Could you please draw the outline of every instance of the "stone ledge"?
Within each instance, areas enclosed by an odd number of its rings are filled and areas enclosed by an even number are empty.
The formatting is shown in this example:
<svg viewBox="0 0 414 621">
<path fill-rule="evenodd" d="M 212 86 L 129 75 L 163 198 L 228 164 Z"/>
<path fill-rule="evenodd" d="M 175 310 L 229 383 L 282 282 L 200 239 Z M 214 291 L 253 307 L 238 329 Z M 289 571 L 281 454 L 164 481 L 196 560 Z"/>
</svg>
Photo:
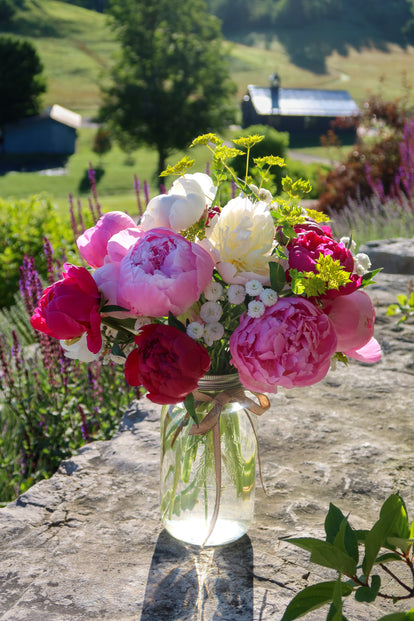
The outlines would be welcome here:
<svg viewBox="0 0 414 621">
<path fill-rule="evenodd" d="M 396 238 L 395 239 L 372 241 L 365 244 L 360 247 L 360 252 L 364 252 L 370 257 L 373 269 L 383 268 L 383 272 L 391 274 L 400 274 L 411 275 L 414 279 L 414 239 Z"/>
<path fill-rule="evenodd" d="M 231 546 L 198 552 L 175 541 L 160 529 L 158 491 L 159 409 L 145 400 L 132 403 L 112 441 L 93 443 L 82 448 L 77 455 L 63 463 L 51 480 L 40 482 L 0 511 L 0 621 L 136 621 L 196 621 L 203 610 L 205 621 L 214 619 L 250 621 L 278 621 L 295 592 L 318 579 L 331 579 L 333 574 L 310 565 L 307 554 L 278 539 L 285 535 L 322 535 L 324 518 L 331 500 L 348 514 L 354 527 L 371 527 L 386 496 L 398 489 L 406 501 L 411 517 L 414 513 L 414 492 L 412 486 L 414 428 L 411 420 L 414 409 L 413 378 L 414 372 L 413 327 L 397 328 L 395 319 L 384 316 L 386 308 L 406 287 L 410 277 L 380 274 L 376 284 L 368 289 L 377 309 L 376 335 L 384 348 L 384 360 L 372 366 L 351 362 L 350 366 L 329 374 L 324 381 L 307 389 L 283 391 L 272 397 L 272 408 L 259 420 L 259 436 L 264 477 L 268 495 L 258 488 L 254 523 L 248 535 Z M 405 607 L 389 605 L 357 605 L 352 601 L 346 603 L 346 617 L 351 621 L 364 621 Z M 310 621 L 320 621 L 321 613 L 316 611 L 307 617 Z"/>
</svg>

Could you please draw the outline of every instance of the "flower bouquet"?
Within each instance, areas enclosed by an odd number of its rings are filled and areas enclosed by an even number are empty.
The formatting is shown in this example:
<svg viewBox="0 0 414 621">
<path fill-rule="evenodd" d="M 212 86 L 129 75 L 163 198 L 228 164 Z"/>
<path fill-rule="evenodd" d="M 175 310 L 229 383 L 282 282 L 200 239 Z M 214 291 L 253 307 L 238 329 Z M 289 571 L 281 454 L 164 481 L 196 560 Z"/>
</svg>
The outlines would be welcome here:
<svg viewBox="0 0 414 621">
<path fill-rule="evenodd" d="M 143 387 L 149 400 L 161 405 L 161 510 L 164 523 L 172 534 L 188 542 L 216 544 L 234 539 L 245 533 L 252 518 L 256 453 L 255 415 L 263 413 L 270 403 L 264 393 L 275 393 L 278 388 L 306 387 L 323 379 L 332 365 L 352 358 L 371 363 L 380 360 L 381 350 L 373 336 L 375 313 L 370 299 L 363 289 L 374 277 L 367 255 L 355 252 L 356 244 L 351 238 L 334 239 L 325 214 L 300 207 L 300 199 L 311 189 L 307 181 L 283 178 L 281 196 L 274 198 L 268 189 L 271 167 L 285 165 L 282 159 L 274 156 L 255 158 L 256 184 L 248 177 L 250 150 L 263 137 L 251 136 L 234 140 L 234 147 L 228 147 L 213 133 L 196 138 L 192 145 L 205 145 L 212 153 L 211 174 L 188 172 L 194 162 L 187 157 L 164 172 L 177 177 L 170 190 L 151 199 L 138 222 L 120 211 L 106 213 L 77 239 L 78 249 L 87 266 L 65 265 L 62 279 L 46 288 L 30 321 L 34 328 L 60 340 L 68 356 L 87 362 L 98 357 L 109 357 L 124 365 L 127 383 Z M 229 165 L 233 157 L 246 157 L 246 177 L 240 180 Z M 229 523 L 238 525 L 229 535 L 218 534 Z"/>
</svg>

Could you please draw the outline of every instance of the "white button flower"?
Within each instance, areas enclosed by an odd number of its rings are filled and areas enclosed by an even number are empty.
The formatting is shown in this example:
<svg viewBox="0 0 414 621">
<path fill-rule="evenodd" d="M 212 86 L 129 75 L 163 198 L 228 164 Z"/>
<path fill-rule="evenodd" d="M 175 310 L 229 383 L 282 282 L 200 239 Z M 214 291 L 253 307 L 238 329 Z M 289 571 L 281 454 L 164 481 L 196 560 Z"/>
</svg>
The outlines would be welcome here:
<svg viewBox="0 0 414 621">
<path fill-rule="evenodd" d="M 249 317 L 254 318 L 258 318 L 262 316 L 264 314 L 265 310 L 265 305 L 259 300 L 254 300 L 248 303 L 248 309 L 247 313 Z"/>
<path fill-rule="evenodd" d="M 354 271 L 357 275 L 362 276 L 369 271 L 370 267 L 371 267 L 371 263 L 370 259 L 368 255 L 364 253 L 357 253 L 354 257 Z"/>
<path fill-rule="evenodd" d="M 234 285 L 230 285 L 227 292 L 227 296 L 230 303 L 237 305 L 242 303 L 245 301 L 246 291 L 244 286 L 235 284 Z"/>
<path fill-rule="evenodd" d="M 247 294 L 251 295 L 252 296 L 258 296 L 263 291 L 263 287 L 260 281 L 256 280 L 251 280 L 247 282 L 245 286 Z"/>
<path fill-rule="evenodd" d="M 222 309 L 221 305 L 217 302 L 208 301 L 201 306 L 200 311 L 200 316 L 202 320 L 206 323 L 213 323 L 219 321 L 222 315 Z"/>
<path fill-rule="evenodd" d="M 213 280 L 212 280 L 203 292 L 206 299 L 210 301 L 216 301 L 220 299 L 220 298 L 223 294 L 223 286 L 219 283 Z"/>
<path fill-rule="evenodd" d="M 218 322 L 212 322 L 214 323 L 209 323 L 205 325 L 204 332 L 204 342 L 208 345 L 212 345 L 216 341 L 221 339 L 224 335 L 224 329 L 223 325 Z"/>
<path fill-rule="evenodd" d="M 196 340 L 202 338 L 204 333 L 204 325 L 198 322 L 192 322 L 187 325 L 186 332 L 189 337 Z"/>
<path fill-rule="evenodd" d="M 340 242 L 344 244 L 346 248 L 348 248 L 349 249 L 351 253 L 354 253 L 356 249 L 356 242 L 349 237 L 347 236 L 345 236 L 340 238 Z"/>
<path fill-rule="evenodd" d="M 268 307 L 272 306 L 277 302 L 278 298 L 278 294 L 273 289 L 267 288 L 262 291 L 260 295 L 260 299 L 266 307 Z"/>
</svg>

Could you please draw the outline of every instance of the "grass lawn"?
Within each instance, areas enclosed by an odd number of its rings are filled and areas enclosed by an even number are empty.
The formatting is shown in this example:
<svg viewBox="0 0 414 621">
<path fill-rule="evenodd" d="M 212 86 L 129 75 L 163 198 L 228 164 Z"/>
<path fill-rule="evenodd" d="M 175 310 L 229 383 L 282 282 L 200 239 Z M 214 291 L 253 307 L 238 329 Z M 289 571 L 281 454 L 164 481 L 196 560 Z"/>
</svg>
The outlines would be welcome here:
<svg viewBox="0 0 414 621">
<path fill-rule="evenodd" d="M 62 174 L 45 174 L 45 172 L 10 172 L 0 177 L 0 197 L 5 198 L 23 198 L 44 192 L 51 195 L 56 203 L 63 209 L 67 209 L 69 193 L 75 200 L 79 197 L 84 200 L 91 194 L 88 179 L 89 162 L 95 170 L 102 169 L 102 176 L 97 175 L 97 188 L 104 210 L 123 209 L 137 211 L 137 201 L 134 189 L 134 174 L 142 184 L 147 181 L 153 194 L 158 193 L 156 174 L 157 156 L 155 151 L 145 148 L 139 149 L 127 155 L 116 145 L 101 159 L 91 150 L 96 129 L 83 127 L 78 134 L 76 153 L 70 157 Z M 189 150 L 189 155 L 196 160 L 195 170 L 203 171 L 210 159 L 208 150 L 202 147 Z M 178 151 L 168 162 L 172 164 L 176 163 L 184 154 Z M 168 188 L 171 180 L 165 182 Z"/>
<path fill-rule="evenodd" d="M 36 47 L 44 65 L 48 89 L 44 99 L 45 107 L 57 103 L 92 119 L 100 105 L 100 86 L 108 77 L 108 70 L 118 46 L 108 27 L 106 16 L 67 3 L 54 0 L 26 0 L 26 10 L 20 12 L 10 32 L 28 38 Z M 414 59 L 414 47 L 401 48 L 392 44 L 382 50 L 371 47 L 356 49 L 349 47 L 344 54 L 332 53 L 326 60 L 326 74 L 313 73 L 292 63 L 288 53 L 275 32 L 267 36 L 251 33 L 248 42 L 228 42 L 228 56 L 231 75 L 238 87 L 234 101 L 237 108 L 248 83 L 267 84 L 270 75 L 277 70 L 280 74 L 285 87 L 346 88 L 360 104 L 370 91 L 377 93 L 380 89 L 385 99 L 404 95 L 403 76 L 411 76 Z M 88 192 L 88 185 L 85 181 L 90 161 L 94 167 L 99 165 L 99 158 L 91 150 L 95 129 L 82 127 L 78 137 L 76 154 L 70 158 L 63 175 L 48 176 L 37 173 L 9 173 L 0 177 L 0 196 L 4 198 L 13 196 L 19 198 L 42 192 L 50 193 L 58 204 L 66 207 L 68 194 L 84 197 Z M 156 166 L 156 153 L 146 148 L 138 149 L 128 157 L 116 146 L 102 160 L 103 173 L 98 183 L 98 190 L 104 208 L 135 207 L 136 201 L 133 186 L 134 173 L 141 182 L 147 179 L 154 193 L 158 190 L 154 173 Z M 338 161 L 349 151 L 348 147 L 330 150 L 320 147 L 301 149 L 306 154 L 330 161 Z M 209 154 L 204 149 L 195 169 L 203 170 Z M 183 155 L 179 153 L 170 160 L 175 163 Z"/>
</svg>

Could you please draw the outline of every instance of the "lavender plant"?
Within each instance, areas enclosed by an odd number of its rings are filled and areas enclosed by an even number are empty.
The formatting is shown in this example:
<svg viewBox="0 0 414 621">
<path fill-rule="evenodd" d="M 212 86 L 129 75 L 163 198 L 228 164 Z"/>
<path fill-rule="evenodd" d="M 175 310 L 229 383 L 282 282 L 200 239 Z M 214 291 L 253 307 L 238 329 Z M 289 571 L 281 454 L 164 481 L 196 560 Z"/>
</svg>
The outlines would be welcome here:
<svg viewBox="0 0 414 621">
<path fill-rule="evenodd" d="M 103 364 L 98 361 L 87 364 L 67 358 L 58 340 L 33 331 L 29 321 L 44 289 L 44 284 L 36 268 L 34 258 L 25 256 L 20 271 L 20 292 L 15 298 L 15 306 L 0 312 L 0 506 L 11 500 L 38 481 L 52 476 L 62 459 L 67 458 L 86 442 L 109 439 L 116 429 L 123 413 L 133 398 L 139 396 L 139 392 L 126 383 L 122 367 L 111 362 Z M 86 224 L 100 217 L 101 213 L 92 170 L 91 169 L 92 197 L 89 202 L 90 214 L 83 214 L 81 204 L 70 201 L 70 212 L 74 236 L 85 230 Z M 47 267 L 47 279 L 50 284 L 60 277 L 61 261 L 54 256 L 51 244 L 44 238 L 44 262 Z M 141 197 L 137 187 L 137 201 Z"/>
</svg>

